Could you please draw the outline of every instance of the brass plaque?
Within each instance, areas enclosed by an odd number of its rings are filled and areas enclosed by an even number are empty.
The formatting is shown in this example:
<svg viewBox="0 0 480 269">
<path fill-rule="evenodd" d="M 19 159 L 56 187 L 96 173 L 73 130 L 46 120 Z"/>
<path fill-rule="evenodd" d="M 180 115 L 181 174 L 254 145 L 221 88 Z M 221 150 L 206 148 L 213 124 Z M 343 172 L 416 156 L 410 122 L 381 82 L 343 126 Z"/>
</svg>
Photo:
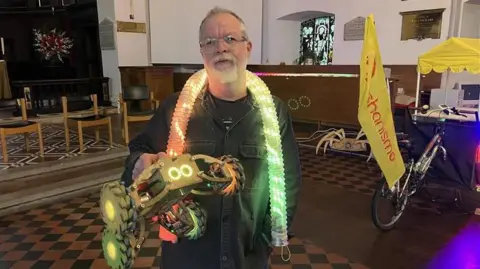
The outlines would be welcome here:
<svg viewBox="0 0 480 269">
<path fill-rule="evenodd" d="M 121 32 L 140 33 L 146 33 L 146 23 L 129 22 L 121 21 L 117 21 L 117 32 Z"/>
<path fill-rule="evenodd" d="M 442 19 L 443 13 L 445 9 L 435 9 L 433 10 L 425 10 L 417 11 L 401 12 L 402 18 L 402 24 L 401 41 L 413 39 L 419 40 L 428 39 L 439 39 L 441 35 Z"/>
</svg>

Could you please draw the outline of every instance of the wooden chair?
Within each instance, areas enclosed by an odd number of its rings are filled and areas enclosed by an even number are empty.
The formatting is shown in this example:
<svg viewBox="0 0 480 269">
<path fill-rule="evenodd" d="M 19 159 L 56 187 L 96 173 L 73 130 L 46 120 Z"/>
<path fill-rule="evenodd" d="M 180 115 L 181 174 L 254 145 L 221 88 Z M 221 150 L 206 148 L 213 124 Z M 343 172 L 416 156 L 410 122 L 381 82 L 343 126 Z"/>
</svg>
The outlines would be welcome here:
<svg viewBox="0 0 480 269">
<path fill-rule="evenodd" d="M 35 132 L 38 134 L 40 154 L 44 158 L 44 149 L 42 133 L 41 124 L 37 122 L 30 121 L 27 119 L 27 115 L 25 99 L 20 99 L 16 101 L 20 107 L 21 111 L 22 119 L 17 121 L 6 122 L 4 123 L 0 122 L 0 141 L 2 149 L 3 161 L 7 164 L 8 160 L 7 143 L 6 139 L 7 135 L 23 134 L 24 135 L 26 151 L 29 152 L 30 150 L 29 139 L 28 135 Z"/>
<path fill-rule="evenodd" d="M 129 142 L 129 122 L 137 122 L 146 121 L 150 120 L 153 115 L 160 104 L 159 101 L 154 99 L 153 93 L 150 92 L 147 86 L 131 86 L 123 88 L 123 92 L 120 96 L 119 99 L 123 121 L 122 128 L 122 136 L 126 144 L 130 143 Z M 150 109 L 144 110 L 141 107 L 141 101 L 150 101 Z M 138 105 L 135 107 L 131 105 Z"/>
<path fill-rule="evenodd" d="M 0 99 L 0 119 L 4 119 L 6 118 L 10 120 L 10 118 L 14 117 L 15 112 L 19 110 L 19 106 L 18 101 L 17 99 Z M 21 115 L 21 111 L 20 109 L 20 113 Z"/>
<path fill-rule="evenodd" d="M 100 141 L 100 133 L 98 127 L 106 125 L 108 126 L 109 142 L 111 147 L 113 143 L 113 139 L 111 119 L 109 116 L 99 115 L 98 106 L 97 96 L 98 95 L 94 94 L 89 96 L 62 97 L 62 106 L 64 122 L 66 145 L 67 152 L 70 148 L 70 143 L 69 124 L 76 125 L 78 131 L 78 135 L 80 151 L 84 151 L 83 132 L 83 128 L 93 127 L 97 127 L 95 131 L 96 141 Z M 85 115 L 86 114 L 74 115 L 69 110 L 69 103 L 75 103 L 75 102 L 79 103 L 80 102 L 84 103 L 86 102 L 90 102 L 93 109 L 89 114 Z"/>
</svg>

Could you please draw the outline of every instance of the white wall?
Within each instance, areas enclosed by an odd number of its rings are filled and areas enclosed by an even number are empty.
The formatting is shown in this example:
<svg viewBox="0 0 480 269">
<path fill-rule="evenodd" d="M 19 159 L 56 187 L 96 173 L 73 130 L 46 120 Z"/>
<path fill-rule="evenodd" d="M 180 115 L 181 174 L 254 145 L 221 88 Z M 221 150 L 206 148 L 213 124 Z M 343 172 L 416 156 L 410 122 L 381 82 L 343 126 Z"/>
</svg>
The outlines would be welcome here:
<svg viewBox="0 0 480 269">
<path fill-rule="evenodd" d="M 460 36 L 470 38 L 480 38 L 480 4 L 476 4 L 464 3 L 462 18 Z"/>
<path fill-rule="evenodd" d="M 289 64 L 298 57 L 300 44 L 300 22 L 280 20 L 277 19 L 293 13 L 308 11 L 315 11 L 333 13 L 336 17 L 336 30 L 334 43 L 333 64 L 338 65 L 359 64 L 362 41 L 343 41 L 343 24 L 359 16 L 367 16 L 372 12 L 375 17 L 380 45 L 384 64 L 416 64 L 418 56 L 445 40 L 448 35 L 451 0 L 412 0 L 408 1 L 392 0 L 364 0 L 360 1 L 346 0 L 304 0 L 300 1 L 280 0 L 248 0 L 244 2 L 229 0 L 207 0 L 203 1 L 185 0 L 177 1 L 150 1 L 151 47 L 152 63 L 187 63 L 197 64 L 202 62 L 198 46 L 198 27 L 206 12 L 211 8 L 217 5 L 234 10 L 244 19 L 254 46 L 250 63 L 254 64 L 263 63 L 278 64 L 283 61 Z M 398 12 L 406 11 L 445 8 L 443 15 L 441 39 L 417 41 L 416 40 L 400 41 L 402 16 Z M 189 17 L 188 21 L 185 16 Z"/>
<path fill-rule="evenodd" d="M 304 11 L 320 11 L 335 14 L 336 20 L 333 60 L 333 65 L 342 65 L 359 64 L 362 41 L 343 41 L 343 27 L 345 23 L 359 16 L 367 16 L 372 12 L 375 17 L 383 64 L 416 64 L 418 56 L 427 51 L 447 38 L 449 26 L 451 0 L 412 0 L 408 1 L 392 0 L 364 0 L 360 1 L 346 0 L 304 0 L 300 1 L 282 0 L 266 0 L 269 16 L 267 28 L 270 33 L 267 40 L 268 48 L 264 49 L 264 59 L 269 59 L 271 64 L 277 64 L 282 61 L 287 61 L 298 56 L 298 48 L 294 41 L 283 41 L 280 36 L 291 38 L 295 35 L 299 36 L 299 26 L 297 32 L 293 33 L 293 24 L 289 25 L 275 19 L 291 14 Z M 433 9 L 446 8 L 443 14 L 441 39 L 417 41 L 416 40 L 400 41 L 402 16 L 398 12 L 407 11 Z"/>
<path fill-rule="evenodd" d="M 201 22 L 208 11 L 213 7 L 218 6 L 231 9 L 239 15 L 245 22 L 249 36 L 253 44 L 252 56 L 250 60 L 250 64 L 259 64 L 261 61 L 262 47 L 262 0 L 246 0 L 242 1 L 234 0 L 182 0 L 170 1 L 150 0 L 150 7 L 151 43 L 151 51 L 152 63 L 168 63 L 199 64 L 203 62 L 199 50 L 198 29 Z"/>
<path fill-rule="evenodd" d="M 119 56 L 119 66 L 149 66 L 148 52 L 147 54 L 148 49 L 147 33 L 135 33 L 117 32 L 117 48 Z M 117 21 L 121 21 L 145 23 L 147 22 L 146 18 L 147 12 L 146 14 L 147 2 L 144 0 L 133 0 L 133 7 L 134 19 L 130 20 L 130 1 L 115 0 L 115 4 L 114 7 Z M 105 0 L 101 0 L 100 2 Z"/>
<path fill-rule="evenodd" d="M 101 52 L 102 58 L 103 76 L 109 78 L 110 100 L 113 105 L 117 105 L 118 101 L 118 95 L 121 89 L 121 82 L 120 73 L 118 68 L 119 60 L 117 50 L 102 50 Z M 108 18 L 113 21 L 115 21 L 115 13 L 114 4 L 115 0 L 104 0 L 100 1 L 97 1 L 98 14 L 99 22 L 100 22 L 106 18 Z"/>
<path fill-rule="evenodd" d="M 294 21 L 278 20 L 277 19 L 275 11 L 275 6 L 271 4 L 272 0 L 263 0 L 263 21 L 262 28 L 263 26 L 262 47 L 262 58 L 261 60 L 262 64 L 269 64 L 276 65 L 282 62 L 290 64 L 299 57 L 301 26 L 301 22 Z"/>
<path fill-rule="evenodd" d="M 279 21 L 273 26 L 269 27 L 264 35 L 262 43 L 263 47 L 263 52 L 262 63 L 264 64 L 268 63 L 273 65 L 277 65 L 283 62 L 290 64 L 299 57 L 300 43 L 300 33 L 301 23 L 293 21 Z"/>
<path fill-rule="evenodd" d="M 110 100 L 114 106 L 118 105 L 118 98 L 121 91 L 121 78 L 119 68 L 121 66 L 145 66 L 149 65 L 149 56 L 148 35 L 144 33 L 131 33 L 117 32 L 115 27 L 115 34 L 114 34 L 116 50 L 101 50 L 102 57 L 103 75 L 110 78 L 109 82 L 110 94 Z M 146 9 L 147 5 L 147 0 L 139 0 L 133 1 L 134 5 L 133 10 L 134 18 L 132 21 L 129 16 L 131 12 L 129 1 L 119 0 L 102 0 L 97 2 L 99 23 L 107 18 L 115 22 L 119 21 L 142 22 L 147 23 Z"/>
</svg>

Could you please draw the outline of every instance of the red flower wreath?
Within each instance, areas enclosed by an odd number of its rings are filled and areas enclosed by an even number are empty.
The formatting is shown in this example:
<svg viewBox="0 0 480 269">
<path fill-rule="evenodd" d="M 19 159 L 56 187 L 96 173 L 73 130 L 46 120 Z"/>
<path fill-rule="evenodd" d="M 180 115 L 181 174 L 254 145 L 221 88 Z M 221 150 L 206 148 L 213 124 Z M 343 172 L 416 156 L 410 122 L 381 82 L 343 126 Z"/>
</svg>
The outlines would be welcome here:
<svg viewBox="0 0 480 269">
<path fill-rule="evenodd" d="M 41 53 L 44 60 L 51 60 L 52 58 L 56 58 L 63 63 L 63 59 L 70 54 L 70 50 L 73 46 L 73 39 L 67 36 L 65 32 L 58 32 L 54 29 L 47 33 L 44 33 L 37 29 L 33 29 L 34 39 L 34 45 L 35 50 Z"/>
</svg>

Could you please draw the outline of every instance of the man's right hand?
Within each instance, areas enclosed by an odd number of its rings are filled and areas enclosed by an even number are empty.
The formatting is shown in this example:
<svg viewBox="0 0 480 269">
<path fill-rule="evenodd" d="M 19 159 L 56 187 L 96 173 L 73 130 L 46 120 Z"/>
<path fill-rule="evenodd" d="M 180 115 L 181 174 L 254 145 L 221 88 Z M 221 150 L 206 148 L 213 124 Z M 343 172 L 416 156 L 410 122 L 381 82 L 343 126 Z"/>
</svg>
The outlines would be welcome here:
<svg viewBox="0 0 480 269">
<path fill-rule="evenodd" d="M 153 164 L 161 158 L 169 157 L 165 152 L 161 152 L 157 154 L 148 154 L 146 153 L 141 155 L 135 164 L 132 175 L 132 179 L 134 180 L 147 168 Z M 178 240 L 177 236 L 167 230 L 162 226 L 160 226 L 159 234 L 159 238 L 164 241 L 168 241 L 174 243 L 176 243 Z M 153 221 L 156 222 L 158 221 L 158 216 L 152 218 Z M 174 207 L 175 209 L 175 204 Z"/>
<path fill-rule="evenodd" d="M 134 180 L 147 168 L 153 164 L 161 158 L 167 157 L 168 156 L 165 152 L 161 152 L 157 154 L 147 154 L 149 153 L 142 154 L 136 162 L 132 173 L 132 180 Z"/>
</svg>

